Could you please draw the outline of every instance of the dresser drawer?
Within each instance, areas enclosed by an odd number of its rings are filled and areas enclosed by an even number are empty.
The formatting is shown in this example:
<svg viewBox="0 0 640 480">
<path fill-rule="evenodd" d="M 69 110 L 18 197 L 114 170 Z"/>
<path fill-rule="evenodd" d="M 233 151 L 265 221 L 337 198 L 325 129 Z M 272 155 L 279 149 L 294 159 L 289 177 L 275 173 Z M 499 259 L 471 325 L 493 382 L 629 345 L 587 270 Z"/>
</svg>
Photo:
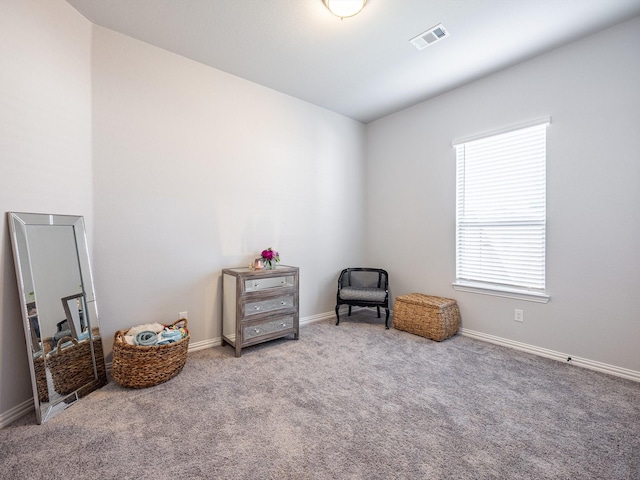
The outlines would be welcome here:
<svg viewBox="0 0 640 480">
<path fill-rule="evenodd" d="M 252 292 L 285 287 L 291 287 L 295 286 L 295 280 L 293 275 L 283 275 L 278 277 L 248 279 L 244 281 L 244 287 L 246 292 Z"/>
<path fill-rule="evenodd" d="M 257 337 L 260 337 L 273 334 L 282 331 L 292 329 L 294 325 L 294 316 L 284 316 L 276 320 L 273 320 L 259 324 L 250 325 L 243 327 L 243 337 L 245 342 Z"/>
<path fill-rule="evenodd" d="M 273 312 L 279 310 L 290 309 L 294 307 L 294 294 L 288 294 L 273 298 L 261 300 L 249 301 L 246 302 L 244 308 L 244 313 L 245 317 L 261 314 L 268 312 Z"/>
</svg>

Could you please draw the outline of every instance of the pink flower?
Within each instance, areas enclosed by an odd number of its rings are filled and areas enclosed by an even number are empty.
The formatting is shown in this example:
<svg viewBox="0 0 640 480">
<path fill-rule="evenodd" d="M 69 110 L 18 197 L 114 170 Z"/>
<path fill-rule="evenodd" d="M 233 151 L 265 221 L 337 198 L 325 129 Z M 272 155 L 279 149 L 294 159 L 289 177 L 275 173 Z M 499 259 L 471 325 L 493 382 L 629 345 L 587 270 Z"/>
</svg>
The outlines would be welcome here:
<svg viewBox="0 0 640 480">
<path fill-rule="evenodd" d="M 279 254 L 278 252 L 273 250 L 270 246 L 268 249 L 262 251 L 261 256 L 264 259 L 270 262 L 273 261 L 278 262 L 280 261 Z"/>
</svg>

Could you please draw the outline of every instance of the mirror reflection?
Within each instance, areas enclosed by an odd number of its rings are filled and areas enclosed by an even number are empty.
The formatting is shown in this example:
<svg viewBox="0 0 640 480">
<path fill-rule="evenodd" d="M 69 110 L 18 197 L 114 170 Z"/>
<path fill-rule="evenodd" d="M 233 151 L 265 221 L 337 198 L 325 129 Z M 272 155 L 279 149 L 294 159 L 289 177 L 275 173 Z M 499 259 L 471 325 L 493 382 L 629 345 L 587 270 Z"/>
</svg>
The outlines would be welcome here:
<svg viewBox="0 0 640 480">
<path fill-rule="evenodd" d="M 8 212 L 14 257 L 24 323 L 25 335 L 31 370 L 37 421 L 41 423 L 73 403 L 82 396 L 106 384 L 107 380 L 92 279 L 83 217 L 75 216 Z"/>
</svg>

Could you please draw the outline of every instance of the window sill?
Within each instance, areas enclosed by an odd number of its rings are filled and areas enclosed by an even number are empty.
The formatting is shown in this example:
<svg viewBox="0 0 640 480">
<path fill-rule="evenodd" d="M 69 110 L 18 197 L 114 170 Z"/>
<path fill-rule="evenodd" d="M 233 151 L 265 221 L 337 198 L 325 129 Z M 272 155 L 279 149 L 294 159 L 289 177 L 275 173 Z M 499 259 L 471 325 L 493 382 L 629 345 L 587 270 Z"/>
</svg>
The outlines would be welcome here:
<svg viewBox="0 0 640 480">
<path fill-rule="evenodd" d="M 545 293 L 528 291 L 515 288 L 499 287 L 485 284 L 460 282 L 455 282 L 451 284 L 455 290 L 465 292 L 488 295 L 522 300 L 540 303 L 548 303 L 550 300 L 550 296 Z"/>
</svg>

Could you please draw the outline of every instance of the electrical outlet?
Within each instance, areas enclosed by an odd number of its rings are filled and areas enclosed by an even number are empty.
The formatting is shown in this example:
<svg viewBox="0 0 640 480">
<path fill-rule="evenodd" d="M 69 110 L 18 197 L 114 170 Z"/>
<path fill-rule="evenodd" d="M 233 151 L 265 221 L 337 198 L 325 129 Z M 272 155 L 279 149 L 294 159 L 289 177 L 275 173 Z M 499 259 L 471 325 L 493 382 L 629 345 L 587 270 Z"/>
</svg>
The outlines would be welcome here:
<svg viewBox="0 0 640 480">
<path fill-rule="evenodd" d="M 188 318 L 188 313 L 187 311 L 183 311 L 178 314 L 178 320 L 183 319 L 183 318 L 186 319 Z"/>
<path fill-rule="evenodd" d="M 523 322 L 524 320 L 524 311 L 521 309 L 514 309 L 514 320 L 518 322 Z"/>
</svg>

